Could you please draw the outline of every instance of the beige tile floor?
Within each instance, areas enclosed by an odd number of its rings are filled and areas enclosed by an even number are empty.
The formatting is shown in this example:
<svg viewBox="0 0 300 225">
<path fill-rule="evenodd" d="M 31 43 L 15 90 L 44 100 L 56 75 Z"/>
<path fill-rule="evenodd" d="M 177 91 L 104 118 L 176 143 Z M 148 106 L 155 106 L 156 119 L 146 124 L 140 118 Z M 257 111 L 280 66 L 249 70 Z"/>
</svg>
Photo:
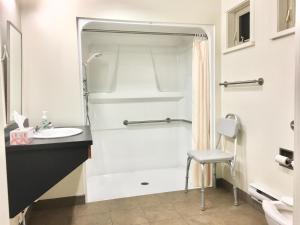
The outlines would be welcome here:
<svg viewBox="0 0 300 225">
<path fill-rule="evenodd" d="M 119 199 L 86 204 L 86 205 L 48 210 L 37 210 L 33 211 L 28 225 L 267 225 L 263 214 L 247 203 L 243 202 L 237 207 L 232 205 L 233 201 L 232 194 L 222 189 L 207 189 L 206 194 L 206 211 L 201 211 L 199 206 L 200 190 L 191 190 L 187 194 L 182 191 Z"/>
</svg>

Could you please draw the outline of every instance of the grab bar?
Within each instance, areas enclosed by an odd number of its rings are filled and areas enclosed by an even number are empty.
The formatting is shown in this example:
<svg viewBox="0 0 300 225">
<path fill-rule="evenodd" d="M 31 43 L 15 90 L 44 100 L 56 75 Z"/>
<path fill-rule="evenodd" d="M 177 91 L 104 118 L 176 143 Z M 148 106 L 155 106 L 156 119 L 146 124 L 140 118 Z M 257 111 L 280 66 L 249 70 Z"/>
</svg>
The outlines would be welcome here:
<svg viewBox="0 0 300 225">
<path fill-rule="evenodd" d="M 136 121 L 131 121 L 125 120 L 123 121 L 123 125 L 127 126 L 128 125 L 142 124 L 159 123 L 164 123 L 179 122 L 192 123 L 192 121 L 184 119 L 175 119 L 167 118 L 163 120 L 152 120 Z"/>
<path fill-rule="evenodd" d="M 248 84 L 257 84 L 262 86 L 264 84 L 264 80 L 263 78 L 259 78 L 256 80 L 251 80 L 241 81 L 229 82 L 225 81 L 225 82 L 219 84 L 220 86 L 224 85 L 222 86 L 227 87 L 230 85 Z"/>
</svg>

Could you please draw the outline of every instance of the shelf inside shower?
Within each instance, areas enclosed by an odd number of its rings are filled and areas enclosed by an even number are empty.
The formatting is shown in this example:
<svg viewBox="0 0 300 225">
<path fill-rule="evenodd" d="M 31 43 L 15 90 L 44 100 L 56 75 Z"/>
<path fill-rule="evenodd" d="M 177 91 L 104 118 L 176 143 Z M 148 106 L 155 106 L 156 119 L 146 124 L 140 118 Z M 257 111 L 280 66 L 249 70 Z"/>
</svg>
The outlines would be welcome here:
<svg viewBox="0 0 300 225">
<path fill-rule="evenodd" d="M 184 97 L 184 94 L 180 92 L 164 92 L 144 93 L 139 92 L 135 93 L 133 92 L 131 93 L 90 93 L 89 96 L 89 101 L 92 103 L 106 103 L 125 102 L 129 102 L 148 101 L 178 101 Z"/>
</svg>

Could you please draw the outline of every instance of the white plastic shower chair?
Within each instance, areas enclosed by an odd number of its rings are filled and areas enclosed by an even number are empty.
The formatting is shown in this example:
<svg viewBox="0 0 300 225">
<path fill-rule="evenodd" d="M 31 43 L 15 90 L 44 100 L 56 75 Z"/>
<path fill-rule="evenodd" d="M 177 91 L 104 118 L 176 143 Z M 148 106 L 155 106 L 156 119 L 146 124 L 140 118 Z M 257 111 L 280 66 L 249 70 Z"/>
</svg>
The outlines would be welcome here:
<svg viewBox="0 0 300 225">
<path fill-rule="evenodd" d="M 200 163 L 202 171 L 201 176 L 201 200 L 200 202 L 202 210 L 205 210 L 205 183 L 204 179 L 205 175 L 204 171 L 205 169 L 205 164 L 213 164 L 213 184 L 215 188 L 216 184 L 216 163 L 227 163 L 230 167 L 233 180 L 234 205 L 237 206 L 238 204 L 237 188 L 235 182 L 235 166 L 236 158 L 237 140 L 237 136 L 240 128 L 240 124 L 239 119 L 235 114 L 227 114 L 226 117 L 219 120 L 217 126 L 217 132 L 219 135 L 218 143 L 215 149 L 211 149 L 198 151 L 192 151 L 188 152 L 187 164 L 186 173 L 186 178 L 185 191 L 188 192 L 188 188 L 189 170 L 192 159 Z M 226 140 L 231 139 L 234 143 L 234 149 L 233 153 L 226 151 L 224 146 Z M 218 148 L 221 142 L 221 149 Z"/>
</svg>

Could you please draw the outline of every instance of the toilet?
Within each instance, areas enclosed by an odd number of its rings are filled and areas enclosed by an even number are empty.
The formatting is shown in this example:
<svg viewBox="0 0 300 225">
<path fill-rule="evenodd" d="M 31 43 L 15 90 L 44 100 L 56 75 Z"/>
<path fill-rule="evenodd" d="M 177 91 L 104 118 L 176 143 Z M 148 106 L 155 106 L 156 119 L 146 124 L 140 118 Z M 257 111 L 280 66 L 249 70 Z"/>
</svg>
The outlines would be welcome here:
<svg viewBox="0 0 300 225">
<path fill-rule="evenodd" d="M 289 197 L 284 197 L 279 201 L 263 200 L 262 204 L 266 219 L 269 225 L 292 225 L 293 223 L 293 199 Z"/>
</svg>

